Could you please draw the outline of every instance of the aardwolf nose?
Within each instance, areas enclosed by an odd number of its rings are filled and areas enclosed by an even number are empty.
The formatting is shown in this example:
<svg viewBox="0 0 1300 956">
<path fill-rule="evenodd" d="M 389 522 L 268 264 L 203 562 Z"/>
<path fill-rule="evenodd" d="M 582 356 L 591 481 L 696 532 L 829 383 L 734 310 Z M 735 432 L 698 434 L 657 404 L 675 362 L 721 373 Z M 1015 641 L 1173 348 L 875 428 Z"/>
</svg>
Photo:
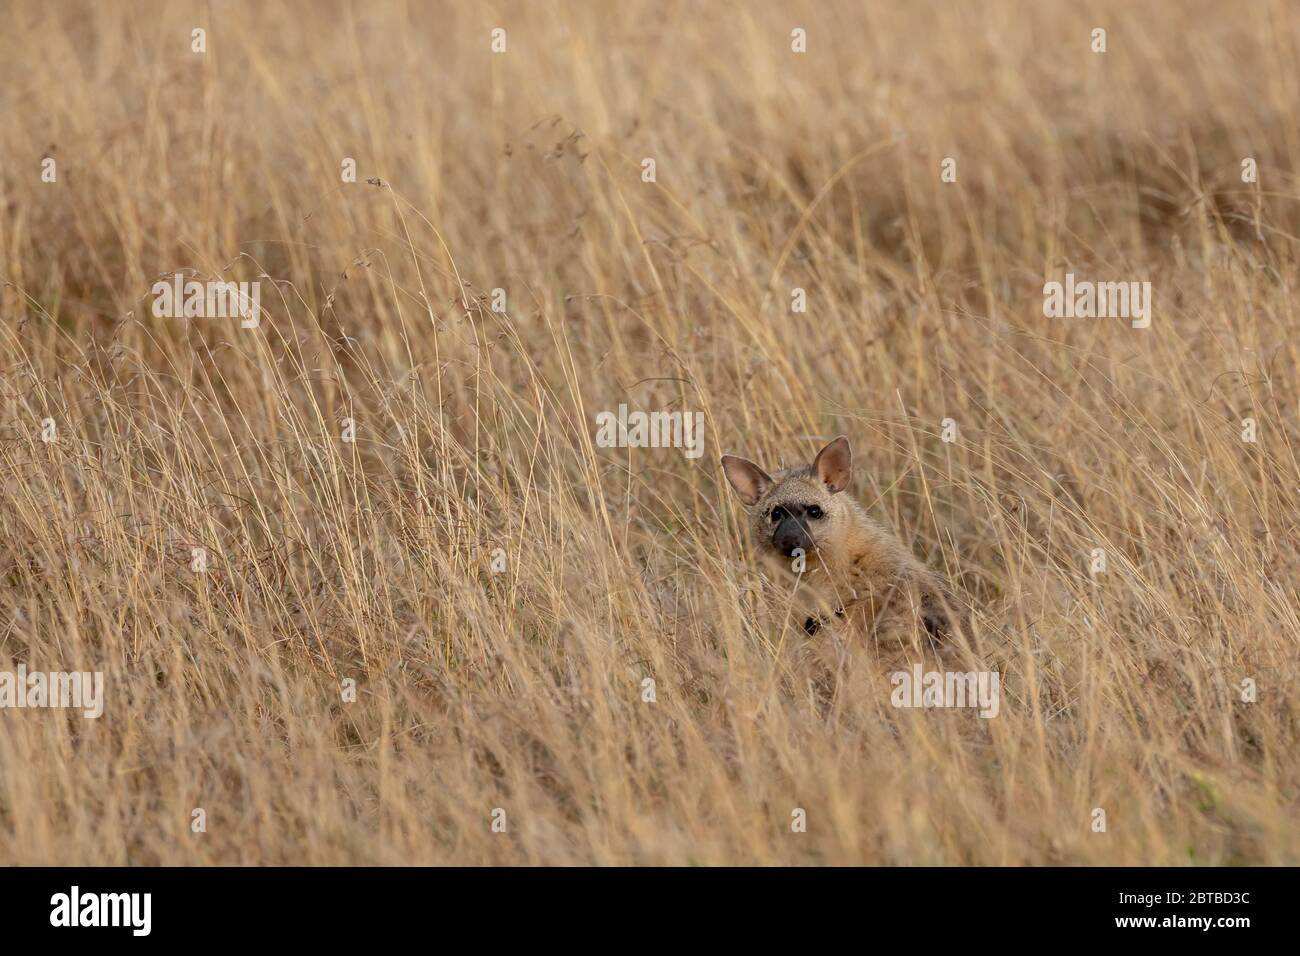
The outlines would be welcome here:
<svg viewBox="0 0 1300 956">
<path fill-rule="evenodd" d="M 810 553 L 813 547 L 813 540 L 804 527 L 793 518 L 786 518 L 778 526 L 773 535 L 772 542 L 774 547 L 785 556 L 791 557 L 796 549 L 800 549 L 806 554 Z"/>
</svg>

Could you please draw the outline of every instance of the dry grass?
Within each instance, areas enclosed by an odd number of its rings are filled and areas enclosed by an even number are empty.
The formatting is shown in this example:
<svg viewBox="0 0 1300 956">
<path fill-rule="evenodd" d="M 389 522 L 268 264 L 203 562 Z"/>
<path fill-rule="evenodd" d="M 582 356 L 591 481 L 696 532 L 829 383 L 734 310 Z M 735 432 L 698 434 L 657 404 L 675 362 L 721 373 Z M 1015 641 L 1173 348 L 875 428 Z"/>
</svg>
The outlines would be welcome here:
<svg viewBox="0 0 1300 956">
<path fill-rule="evenodd" d="M 105 671 L 106 714 L 96 722 L 56 710 L 0 710 L 0 863 L 673 863 L 1300 863 L 1300 655 L 1296 309 L 1300 224 L 1300 17 L 1288 3 L 743 3 L 436 3 L 21 3 L 6 5 L 0 51 L 0 666 Z M 788 464 L 840 431 L 855 442 L 858 493 L 977 608 L 961 666 L 1005 672 L 1001 715 L 893 709 L 877 653 L 866 641 L 808 640 L 745 570 L 741 515 L 716 462 L 724 450 Z M 154 318 L 150 285 L 174 271 L 263 281 L 263 324 Z M 1153 282 L 1154 324 L 1043 318 L 1042 282 L 1064 275 Z M 706 413 L 706 454 L 596 448 L 593 417 L 620 404 Z M 794 286 L 808 290 L 808 315 L 789 314 Z M 1092 27 L 1108 28 L 1108 53 L 1089 52 Z M 808 29 L 809 53 L 790 52 L 792 27 Z M 208 53 L 190 52 L 192 27 L 207 27 Z M 492 27 L 507 28 L 507 53 L 489 52 Z M 1245 156 L 1259 161 L 1259 184 L 1240 181 Z M 40 182 L 43 157 L 57 158 L 58 183 Z M 1095 547 L 1107 549 L 1107 573 L 1087 572 Z M 357 159 L 359 182 L 341 183 L 342 158 Z M 657 159 L 657 183 L 641 182 L 641 158 Z M 944 417 L 959 423 L 960 441 L 939 441 Z M 951 155 L 959 181 L 941 183 L 938 164 Z M 211 554 L 205 574 L 189 570 L 195 547 Z M 807 810 L 808 832 L 791 833 L 792 808 Z M 1239 439 L 1244 417 L 1258 421 L 1257 444 Z M 190 832 L 194 807 L 207 810 L 207 833 Z M 507 312 L 490 311 L 491 289 L 506 289 Z M 1092 832 L 1092 808 L 1107 809 L 1107 833 Z"/>
</svg>

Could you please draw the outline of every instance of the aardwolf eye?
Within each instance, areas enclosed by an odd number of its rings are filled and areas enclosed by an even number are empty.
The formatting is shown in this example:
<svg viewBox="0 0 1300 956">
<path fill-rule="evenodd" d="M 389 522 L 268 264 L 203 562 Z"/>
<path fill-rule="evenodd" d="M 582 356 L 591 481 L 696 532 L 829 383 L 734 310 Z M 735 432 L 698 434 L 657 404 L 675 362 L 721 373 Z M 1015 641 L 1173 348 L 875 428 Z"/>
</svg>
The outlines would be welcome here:
<svg viewBox="0 0 1300 956">
<path fill-rule="evenodd" d="M 811 505 L 806 510 L 807 516 L 811 519 L 819 519 L 823 517 L 822 509 L 816 505 Z"/>
<path fill-rule="evenodd" d="M 772 522 L 775 523 L 781 521 L 786 515 L 785 510 L 781 507 L 777 507 L 772 509 L 770 516 Z"/>
</svg>

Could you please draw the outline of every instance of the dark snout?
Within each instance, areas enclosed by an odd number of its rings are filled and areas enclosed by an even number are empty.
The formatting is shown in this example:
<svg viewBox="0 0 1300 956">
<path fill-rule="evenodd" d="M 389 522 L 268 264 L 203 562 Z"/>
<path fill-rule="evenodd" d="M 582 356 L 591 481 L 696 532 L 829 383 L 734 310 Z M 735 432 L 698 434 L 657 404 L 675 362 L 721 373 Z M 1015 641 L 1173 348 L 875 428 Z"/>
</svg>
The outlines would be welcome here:
<svg viewBox="0 0 1300 956">
<path fill-rule="evenodd" d="M 773 533 L 772 542 L 775 549 L 787 557 L 792 556 L 795 549 L 801 549 L 805 555 L 810 554 L 814 545 L 813 539 L 806 528 L 800 520 L 793 516 L 787 516 L 778 523 Z"/>
</svg>

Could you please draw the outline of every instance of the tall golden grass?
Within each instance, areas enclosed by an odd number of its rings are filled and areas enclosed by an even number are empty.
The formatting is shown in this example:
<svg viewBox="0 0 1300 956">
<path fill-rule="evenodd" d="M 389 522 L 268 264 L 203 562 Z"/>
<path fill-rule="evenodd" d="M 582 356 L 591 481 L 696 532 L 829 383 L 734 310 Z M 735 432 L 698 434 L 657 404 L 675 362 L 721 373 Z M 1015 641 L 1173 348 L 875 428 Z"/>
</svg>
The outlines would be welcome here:
<svg viewBox="0 0 1300 956">
<path fill-rule="evenodd" d="M 1300 15 L 1287 2 L 687 3 L 110 3 L 20 0 L 5 7 L 0 60 L 0 669 L 103 670 L 106 713 L 97 721 L 59 710 L 0 710 L 0 862 L 23 864 L 1275 864 L 1300 862 L 1300 568 L 1296 303 L 1300 207 Z M 950 667 L 1003 673 L 1001 714 L 899 709 L 870 640 L 804 635 L 779 588 L 756 580 L 739 507 L 717 465 L 723 451 L 789 465 L 842 431 L 856 448 L 854 493 L 948 579 L 974 613 Z M 262 282 L 262 323 L 154 317 L 151 284 L 175 273 Z M 594 414 L 619 406 L 704 412 L 706 453 L 596 447 Z M 1101 281 L 1152 281 L 1153 323 L 1043 317 L 1043 283 L 1069 273 Z M 793 288 L 806 289 L 808 313 L 791 313 Z M 793 28 L 807 30 L 808 53 L 791 52 Z M 1093 28 L 1107 29 L 1107 53 L 1090 50 Z"/>
</svg>

